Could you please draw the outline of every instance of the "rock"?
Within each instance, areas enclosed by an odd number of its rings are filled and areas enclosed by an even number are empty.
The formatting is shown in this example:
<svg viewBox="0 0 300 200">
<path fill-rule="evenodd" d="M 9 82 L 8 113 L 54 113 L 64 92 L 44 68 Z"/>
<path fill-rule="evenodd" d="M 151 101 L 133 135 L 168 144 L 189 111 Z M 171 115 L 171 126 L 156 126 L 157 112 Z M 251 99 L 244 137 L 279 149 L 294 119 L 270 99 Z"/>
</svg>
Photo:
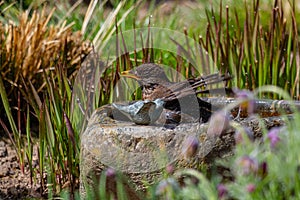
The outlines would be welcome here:
<svg viewBox="0 0 300 200">
<path fill-rule="evenodd" d="M 0 157 L 6 157 L 8 155 L 7 148 L 6 147 L 2 147 L 1 145 L 0 150 Z"/>
<path fill-rule="evenodd" d="M 4 141 L 0 141 L 0 147 L 5 147 L 5 145 L 6 145 Z"/>
<path fill-rule="evenodd" d="M 80 191 L 84 198 L 88 187 L 93 188 L 99 188 L 96 184 L 106 169 L 114 169 L 127 176 L 129 181 L 123 181 L 125 189 L 130 199 L 141 199 L 136 195 L 136 191 L 143 191 L 147 185 L 151 185 L 161 179 L 166 167 L 171 165 L 175 168 L 190 168 L 199 169 L 203 167 L 209 168 L 216 158 L 224 158 L 233 154 L 232 150 L 235 144 L 235 139 L 234 137 L 235 129 L 228 125 L 224 130 L 222 127 L 220 134 L 207 134 L 208 127 L 213 125 L 206 123 L 202 124 L 196 123 L 182 123 L 173 129 L 167 129 L 163 127 L 163 124 L 146 126 L 138 125 L 120 118 L 116 121 L 114 113 L 118 113 L 110 105 L 106 105 L 94 111 L 89 121 L 86 130 L 81 136 Z M 262 120 L 267 128 L 269 129 L 275 126 L 281 126 L 285 123 L 282 117 L 273 116 L 271 117 L 259 119 L 251 117 L 241 119 L 238 123 L 253 132 L 254 137 L 261 137 L 262 133 L 262 129 L 259 122 Z M 106 180 L 107 189 L 117 195 L 114 179 Z M 191 136 L 197 139 L 195 142 L 191 141 L 187 143 L 196 146 L 191 149 L 184 147 L 185 140 Z M 212 121 L 208 123 L 216 123 L 215 126 L 220 126 L 219 122 Z M 189 156 L 185 156 L 183 152 L 192 152 Z"/>
<path fill-rule="evenodd" d="M 233 129 L 227 130 L 225 135 L 231 135 L 225 142 L 218 137 L 209 137 L 206 135 L 208 124 L 188 123 L 181 124 L 174 129 L 166 129 L 161 125 L 154 125 L 148 126 L 136 125 L 132 122 L 118 121 L 110 119 L 108 121 L 109 114 L 103 114 L 103 107 L 95 111 L 91 117 L 87 127 L 81 138 L 81 161 L 80 165 L 81 171 L 81 194 L 85 194 L 87 186 L 91 186 L 95 181 L 95 177 L 99 177 L 104 170 L 108 168 L 112 168 L 125 174 L 133 185 L 133 190 L 142 190 L 146 188 L 145 183 L 152 184 L 161 178 L 166 166 L 171 163 L 177 168 L 185 167 L 198 169 L 204 165 L 209 165 L 214 158 L 231 154 L 231 149 L 234 145 Z M 199 139 L 199 148 L 192 158 L 186 160 L 182 154 L 183 143 L 191 134 Z M 107 113 L 111 113 L 110 109 Z M 131 195 L 129 199 L 133 199 Z M 209 155 L 209 160 L 206 156 Z"/>
<path fill-rule="evenodd" d="M 0 170 L 0 178 L 7 176 L 9 173 L 9 168 L 5 165 L 6 166 L 2 166 Z"/>
</svg>

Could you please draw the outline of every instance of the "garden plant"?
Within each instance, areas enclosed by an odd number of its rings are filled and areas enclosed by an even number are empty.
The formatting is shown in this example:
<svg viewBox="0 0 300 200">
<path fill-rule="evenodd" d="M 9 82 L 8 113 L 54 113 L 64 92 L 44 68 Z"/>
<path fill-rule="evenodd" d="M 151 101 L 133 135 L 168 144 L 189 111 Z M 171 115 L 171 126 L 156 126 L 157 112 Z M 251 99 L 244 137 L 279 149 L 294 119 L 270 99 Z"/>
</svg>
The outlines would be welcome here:
<svg viewBox="0 0 300 200">
<path fill-rule="evenodd" d="M 239 104 L 251 107 L 252 99 L 266 99 L 285 100 L 291 102 L 299 100 L 300 94 L 299 76 L 300 77 L 299 41 L 300 5 L 296 0 L 279 0 L 231 1 L 227 0 L 163 1 L 129 0 L 125 1 L 65 1 L 49 2 L 48 1 L 0 1 L 0 129 L 0 137 L 8 138 L 16 153 L 20 172 L 28 176 L 33 189 L 36 185 L 38 198 L 80 199 L 79 187 L 80 167 L 80 137 L 87 124 L 87 116 L 91 115 L 93 110 L 114 101 L 114 91 L 122 72 L 144 63 L 152 62 L 171 67 L 187 79 L 205 74 L 213 69 L 223 74 L 229 74 L 232 78 L 225 86 L 234 90 L 237 99 L 242 95 Z M 260 122 L 261 135 L 253 140 L 247 129 L 230 120 L 230 125 L 235 128 L 235 147 L 232 156 L 225 159 L 216 159 L 211 168 L 187 169 L 189 168 L 175 169 L 171 164 L 165 167 L 163 179 L 147 187 L 145 191 L 136 191 L 136 195 L 141 199 L 300 199 L 299 155 L 300 145 L 299 124 L 300 116 L 296 106 L 291 103 L 292 115 L 286 115 L 282 111 L 283 126 L 268 129 L 257 114 L 249 112 L 250 117 L 257 118 Z M 88 188 L 86 199 L 131 199 L 124 191 L 126 177 L 116 169 L 107 168 L 99 180 L 99 189 Z M 107 46 L 114 44 L 114 56 L 101 61 L 102 71 L 89 71 L 82 73 L 83 66 L 90 55 L 107 52 Z M 106 179 L 115 179 L 117 192 L 110 192 L 106 187 Z M 181 33 L 182 38 L 167 34 L 160 35 L 158 40 L 151 31 L 163 29 L 163 33 Z M 141 98 L 141 91 L 137 90 L 134 94 L 127 94 L 126 100 L 136 100 Z M 166 45 L 164 49 L 154 48 L 157 40 Z M 2 191 L 3 198 L 18 198 L 13 194 L 6 194 Z M 200 69 L 193 65 L 190 58 L 199 66 L 207 66 Z M 170 46 L 177 46 L 174 51 L 165 50 Z M 142 37 L 141 47 L 135 46 Z M 222 110 L 229 110 L 233 105 L 229 105 Z M 172 44 L 163 43 L 171 38 Z M 131 38 L 127 36 L 128 30 L 132 33 Z M 77 89 L 78 80 L 82 87 Z M 143 38 L 141 29 L 147 35 Z M 96 98 L 89 98 L 92 92 Z M 1 180 L 8 175 L 0 175 Z M 33 197 L 26 193 L 28 199 Z"/>
</svg>

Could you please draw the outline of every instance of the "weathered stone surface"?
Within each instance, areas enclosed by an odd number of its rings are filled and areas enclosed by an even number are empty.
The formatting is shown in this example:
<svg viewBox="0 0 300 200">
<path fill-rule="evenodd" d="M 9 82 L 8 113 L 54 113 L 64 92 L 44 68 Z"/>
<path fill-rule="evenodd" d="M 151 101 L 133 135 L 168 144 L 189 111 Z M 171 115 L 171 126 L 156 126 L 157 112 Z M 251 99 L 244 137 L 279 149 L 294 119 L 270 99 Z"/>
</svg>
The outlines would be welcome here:
<svg viewBox="0 0 300 200">
<path fill-rule="evenodd" d="M 230 127 L 217 137 L 208 136 L 207 133 L 208 124 L 190 123 L 182 123 L 173 130 L 165 129 L 162 125 L 140 126 L 128 121 L 121 121 L 112 119 L 111 116 L 117 116 L 118 114 L 109 104 L 96 110 L 91 117 L 86 130 L 81 137 L 81 193 L 84 194 L 86 189 L 86 185 L 93 185 L 95 178 L 99 178 L 104 169 L 113 168 L 128 176 L 133 185 L 133 190 L 126 184 L 126 190 L 132 199 L 138 199 L 138 197 L 134 198 L 135 193 L 134 190 L 143 190 L 146 184 L 151 184 L 160 179 L 166 166 L 171 163 L 177 168 L 187 167 L 192 168 L 199 168 L 203 166 L 209 166 L 217 157 L 222 158 L 232 155 L 232 150 L 235 144 L 234 135 L 235 130 Z M 182 154 L 183 142 L 190 135 L 196 136 L 200 143 L 199 149 L 196 155 L 188 160 L 184 158 Z M 247 118 L 238 122 L 245 127 L 249 127 L 255 137 L 261 136 L 261 130 L 258 118 Z M 278 117 L 262 118 L 267 128 L 284 125 L 284 120 Z M 118 119 L 125 119 L 121 117 Z"/>
<path fill-rule="evenodd" d="M 91 184 L 93 177 L 98 175 L 105 169 L 109 167 L 116 169 L 126 174 L 133 183 L 134 187 L 139 190 L 144 189 L 144 183 L 152 184 L 156 180 L 160 179 L 165 168 L 170 163 L 174 164 L 176 168 L 187 167 L 198 168 L 202 165 L 206 164 L 205 158 L 209 153 L 210 159 L 217 156 L 223 156 L 231 152 L 230 150 L 234 143 L 233 136 L 226 140 L 214 137 L 207 137 L 207 124 L 191 123 L 181 124 L 174 129 L 166 129 L 161 125 L 143 126 L 135 124 L 131 122 L 113 120 L 109 117 L 112 111 L 110 106 L 106 106 L 96 110 L 90 119 L 86 130 L 81 137 L 81 187 L 83 194 L 85 189 L 84 184 Z M 196 155 L 191 159 L 187 160 L 183 158 L 182 154 L 183 142 L 190 135 L 196 136 L 200 143 L 199 149 Z M 227 135 L 233 134 L 234 130 L 232 129 L 227 131 Z M 218 153 L 212 151 L 216 145 L 218 145 L 217 149 Z"/>
</svg>

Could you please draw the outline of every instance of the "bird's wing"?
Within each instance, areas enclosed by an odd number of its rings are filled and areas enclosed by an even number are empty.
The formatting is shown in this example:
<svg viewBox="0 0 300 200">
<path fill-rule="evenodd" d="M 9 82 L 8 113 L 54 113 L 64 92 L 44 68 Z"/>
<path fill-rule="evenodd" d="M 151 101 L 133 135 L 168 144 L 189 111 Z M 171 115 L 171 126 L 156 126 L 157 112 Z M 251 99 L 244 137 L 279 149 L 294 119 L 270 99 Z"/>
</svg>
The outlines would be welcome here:
<svg viewBox="0 0 300 200">
<path fill-rule="evenodd" d="M 143 102 L 143 105 L 141 106 L 139 106 L 139 108 L 136 113 L 137 114 L 144 112 L 149 112 L 150 108 L 155 106 L 155 103 L 151 101 L 147 101 L 149 102 Z"/>
<path fill-rule="evenodd" d="M 213 88 L 207 89 L 207 86 L 212 85 L 217 85 L 217 84 L 230 79 L 231 77 L 223 75 L 221 76 L 217 73 L 216 73 L 208 75 L 193 79 L 188 79 L 190 80 L 171 84 L 168 88 L 170 91 L 167 95 L 166 93 L 164 100 L 167 101 L 171 101 L 177 98 L 181 98 L 185 96 L 190 95 L 204 93 L 221 93 L 224 91 L 224 87 L 218 88 Z"/>
</svg>

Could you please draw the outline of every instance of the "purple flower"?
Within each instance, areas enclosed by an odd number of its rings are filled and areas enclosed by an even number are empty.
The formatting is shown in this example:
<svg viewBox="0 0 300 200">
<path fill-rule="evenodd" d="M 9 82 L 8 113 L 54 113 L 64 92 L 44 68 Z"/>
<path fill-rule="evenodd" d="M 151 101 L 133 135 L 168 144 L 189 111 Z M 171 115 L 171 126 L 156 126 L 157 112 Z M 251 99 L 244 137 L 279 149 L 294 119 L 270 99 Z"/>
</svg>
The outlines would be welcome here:
<svg viewBox="0 0 300 200">
<path fill-rule="evenodd" d="M 280 129 L 278 128 L 273 128 L 268 132 L 267 137 L 270 141 L 270 145 L 272 149 L 273 148 L 277 145 L 280 140 L 279 133 L 280 133 Z"/>
<path fill-rule="evenodd" d="M 188 139 L 187 137 L 183 143 L 182 150 L 182 154 L 186 160 L 187 159 L 193 157 L 197 153 L 199 146 L 199 141 L 197 137 L 195 136 L 189 136 Z"/>
<path fill-rule="evenodd" d="M 243 136 L 242 132 L 238 131 L 236 131 L 234 135 L 235 143 L 238 144 L 243 144 L 244 140 L 244 136 Z"/>
<path fill-rule="evenodd" d="M 220 183 L 217 187 L 218 192 L 218 196 L 220 199 L 225 197 L 227 195 L 228 191 L 225 185 L 221 184 Z"/>
<path fill-rule="evenodd" d="M 156 188 L 156 190 L 155 194 L 157 195 L 161 195 L 165 194 L 169 191 L 175 191 L 179 189 L 179 185 L 178 185 L 177 181 L 172 178 L 167 178 L 169 179 L 164 179 L 161 181 L 159 183 Z"/>
<path fill-rule="evenodd" d="M 253 142 L 254 141 L 254 137 L 253 132 L 248 128 L 246 127 L 242 130 L 244 131 L 239 131 L 241 130 L 236 131 L 234 136 L 236 144 L 243 144 L 245 139 L 245 134 L 249 140 Z"/>
<path fill-rule="evenodd" d="M 174 166 L 172 164 L 168 164 L 166 167 L 166 172 L 169 174 L 173 174 L 174 172 Z"/>
<path fill-rule="evenodd" d="M 114 169 L 110 168 L 109 167 L 106 171 L 106 173 L 105 173 L 107 178 L 114 178 L 116 174 L 116 171 Z"/>
<path fill-rule="evenodd" d="M 247 111 L 248 115 L 254 113 L 255 103 L 254 97 L 252 92 L 251 92 L 247 90 L 235 90 L 236 98 L 239 100 L 243 101 L 240 106 L 240 110 L 241 108 L 243 113 L 244 110 L 244 112 Z"/>
<path fill-rule="evenodd" d="M 247 185 L 246 188 L 247 192 L 251 193 L 255 191 L 256 187 L 254 184 L 251 183 Z"/>
<path fill-rule="evenodd" d="M 221 111 L 214 113 L 211 117 L 208 127 L 207 134 L 210 137 L 217 137 L 221 135 L 229 126 L 230 118 L 227 112 Z"/>
<path fill-rule="evenodd" d="M 266 163 L 265 161 L 261 163 L 259 167 L 259 175 L 263 178 L 265 178 L 268 172 L 268 168 L 267 161 Z"/>
<path fill-rule="evenodd" d="M 256 174 L 258 172 L 259 166 L 259 165 L 256 159 L 249 157 L 251 156 L 246 155 L 244 156 L 239 159 L 238 160 L 237 165 L 241 167 L 242 171 L 242 172 L 244 175 L 248 175 L 248 174 L 252 173 Z"/>
</svg>

